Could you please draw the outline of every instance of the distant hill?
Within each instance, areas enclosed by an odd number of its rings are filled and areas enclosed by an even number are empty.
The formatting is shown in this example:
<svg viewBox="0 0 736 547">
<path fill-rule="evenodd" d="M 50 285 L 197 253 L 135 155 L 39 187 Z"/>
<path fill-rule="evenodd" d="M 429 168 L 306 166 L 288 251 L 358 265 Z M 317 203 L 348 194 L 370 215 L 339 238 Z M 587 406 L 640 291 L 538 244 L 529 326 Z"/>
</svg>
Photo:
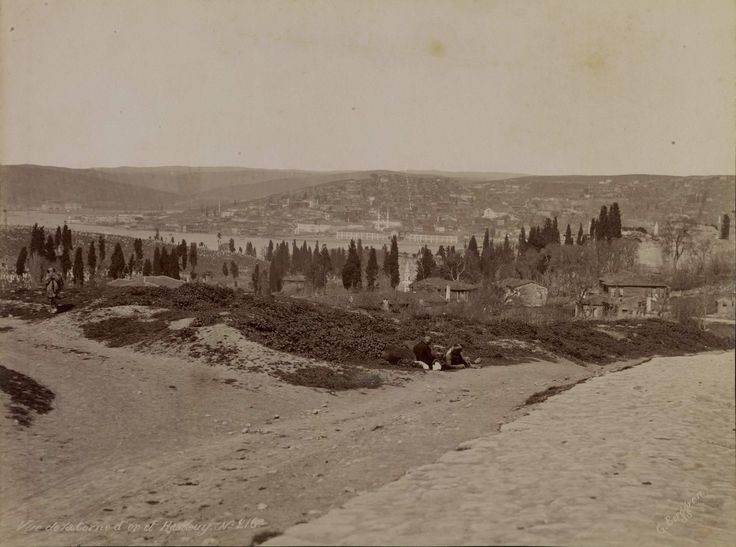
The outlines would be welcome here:
<svg viewBox="0 0 736 547">
<path fill-rule="evenodd" d="M 76 202 L 87 208 L 148 210 L 156 209 L 174 202 L 179 198 L 176 194 L 114 181 L 105 178 L 103 174 L 94 171 L 29 165 L 16 165 L 12 166 L 0 166 L 0 203 L 3 207 L 18 208 L 40 206 L 44 201 L 67 202 Z"/>
<path fill-rule="evenodd" d="M 431 170 L 411 170 L 406 172 L 415 175 L 426 175 L 457 179 L 462 183 L 467 182 L 505 180 L 521 177 L 527 177 L 528 175 L 523 174 L 496 172 L 451 171 Z"/>
<path fill-rule="evenodd" d="M 134 185 L 177 194 L 187 198 L 200 194 L 211 193 L 217 189 L 235 186 L 243 186 L 261 183 L 271 180 L 294 181 L 295 187 L 300 185 L 299 179 L 314 175 L 314 172 L 292 170 L 255 169 L 236 167 L 197 167 L 166 166 L 162 167 L 135 167 L 95 168 L 88 171 L 100 174 L 107 180 Z"/>
<path fill-rule="evenodd" d="M 326 183 L 366 175 L 360 172 L 316 172 L 292 170 L 253 169 L 237 167 L 126 167 L 78 169 L 30 165 L 0 166 L 0 203 L 11 208 L 38 207 L 45 201 L 70 201 L 77 202 L 88 208 L 117 209 L 158 209 L 161 205 L 183 207 L 231 200 L 246 201 Z"/>
</svg>

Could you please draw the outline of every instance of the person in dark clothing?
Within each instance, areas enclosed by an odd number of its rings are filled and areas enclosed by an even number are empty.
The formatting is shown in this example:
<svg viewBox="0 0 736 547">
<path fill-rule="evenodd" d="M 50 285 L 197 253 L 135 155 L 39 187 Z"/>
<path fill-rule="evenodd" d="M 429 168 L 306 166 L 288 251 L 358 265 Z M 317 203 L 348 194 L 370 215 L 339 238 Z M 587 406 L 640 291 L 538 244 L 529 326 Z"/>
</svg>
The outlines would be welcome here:
<svg viewBox="0 0 736 547">
<path fill-rule="evenodd" d="M 426 370 L 430 369 L 435 361 L 435 357 L 430 346 L 431 340 L 430 336 L 426 336 L 414 346 L 413 351 L 415 357 L 416 363 Z"/>
<path fill-rule="evenodd" d="M 470 364 L 462 354 L 463 346 L 460 344 L 452 345 L 445 356 L 445 367 L 443 368 L 456 369 L 470 367 Z"/>
</svg>

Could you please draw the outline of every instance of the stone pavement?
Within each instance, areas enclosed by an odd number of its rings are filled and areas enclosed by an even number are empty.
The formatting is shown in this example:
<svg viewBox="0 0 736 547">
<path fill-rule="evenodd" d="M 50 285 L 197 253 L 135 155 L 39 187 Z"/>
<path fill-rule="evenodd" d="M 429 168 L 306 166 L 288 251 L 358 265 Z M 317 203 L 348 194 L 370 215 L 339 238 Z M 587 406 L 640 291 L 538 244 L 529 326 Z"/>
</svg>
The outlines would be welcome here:
<svg viewBox="0 0 736 547">
<path fill-rule="evenodd" d="M 594 378 L 534 407 L 529 414 L 503 427 L 501 432 L 467 442 L 430 465 L 422 466 L 376 491 L 356 497 L 342 507 L 308 523 L 292 527 L 265 545 L 353 544 L 362 545 L 546 544 L 551 545 L 736 545 L 736 475 L 734 399 L 734 351 L 672 358 L 658 358 L 634 368 Z"/>
</svg>

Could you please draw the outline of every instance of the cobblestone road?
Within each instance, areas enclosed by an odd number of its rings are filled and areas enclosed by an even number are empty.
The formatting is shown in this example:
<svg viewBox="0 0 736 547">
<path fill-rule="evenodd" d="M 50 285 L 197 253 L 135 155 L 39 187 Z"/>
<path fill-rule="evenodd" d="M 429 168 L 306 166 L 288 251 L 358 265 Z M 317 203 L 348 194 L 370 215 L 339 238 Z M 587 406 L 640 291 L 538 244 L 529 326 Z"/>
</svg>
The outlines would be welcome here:
<svg viewBox="0 0 736 547">
<path fill-rule="evenodd" d="M 266 545 L 347 544 L 435 544 L 680 545 L 733 545 L 736 540 L 736 472 L 734 408 L 734 351 L 673 358 L 658 358 L 628 370 L 595 378 L 538 405 L 529 414 L 503 427 L 501 432 L 467 442 L 432 464 L 419 467 L 395 482 L 351 500 L 346 505 L 308 523 L 292 527 Z"/>
</svg>

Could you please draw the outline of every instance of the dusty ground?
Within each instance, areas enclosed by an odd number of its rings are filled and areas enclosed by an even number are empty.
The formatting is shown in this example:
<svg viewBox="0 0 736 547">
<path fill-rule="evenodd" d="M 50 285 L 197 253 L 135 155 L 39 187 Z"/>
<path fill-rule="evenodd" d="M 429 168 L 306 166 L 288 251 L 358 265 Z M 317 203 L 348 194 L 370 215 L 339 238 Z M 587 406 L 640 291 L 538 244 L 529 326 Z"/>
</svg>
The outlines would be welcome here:
<svg viewBox="0 0 736 547">
<path fill-rule="evenodd" d="M 657 358 L 633 369 L 594 378 L 540 404 L 532 413 L 504 426 L 499 434 L 487 435 L 462 445 L 433 463 L 413 470 L 402 479 L 349 502 L 345 507 L 307 524 L 296 526 L 266 544 L 273 545 L 445 545 L 512 544 L 535 545 L 733 545 L 736 540 L 736 499 L 734 391 L 734 351 L 693 356 Z"/>
<path fill-rule="evenodd" d="M 5 545 L 122 544 L 249 544 L 254 534 L 285 529 L 318 516 L 365 492 L 397 479 L 412 468 L 432 462 L 459 443 L 493 431 L 528 410 L 516 410 L 530 396 L 553 385 L 567 384 L 604 372 L 602 367 L 565 362 L 539 362 L 453 372 L 380 372 L 389 383 L 378 389 L 335 392 L 291 385 L 262 372 L 258 367 L 213 365 L 164 351 L 155 355 L 105 346 L 82 336 L 70 313 L 29 324 L 17 319 L 0 318 L 0 359 L 5 366 L 53 393 L 52 409 L 45 413 L 30 412 L 32 423 L 26 427 L 10 418 L 0 420 L 2 470 L 0 497 L 0 537 Z M 244 347 L 250 359 L 263 363 L 293 358 L 248 342 Z M 12 404 L 10 395 L 0 392 L 0 403 Z M 209 333 L 215 338 L 238 333 Z"/>
</svg>

